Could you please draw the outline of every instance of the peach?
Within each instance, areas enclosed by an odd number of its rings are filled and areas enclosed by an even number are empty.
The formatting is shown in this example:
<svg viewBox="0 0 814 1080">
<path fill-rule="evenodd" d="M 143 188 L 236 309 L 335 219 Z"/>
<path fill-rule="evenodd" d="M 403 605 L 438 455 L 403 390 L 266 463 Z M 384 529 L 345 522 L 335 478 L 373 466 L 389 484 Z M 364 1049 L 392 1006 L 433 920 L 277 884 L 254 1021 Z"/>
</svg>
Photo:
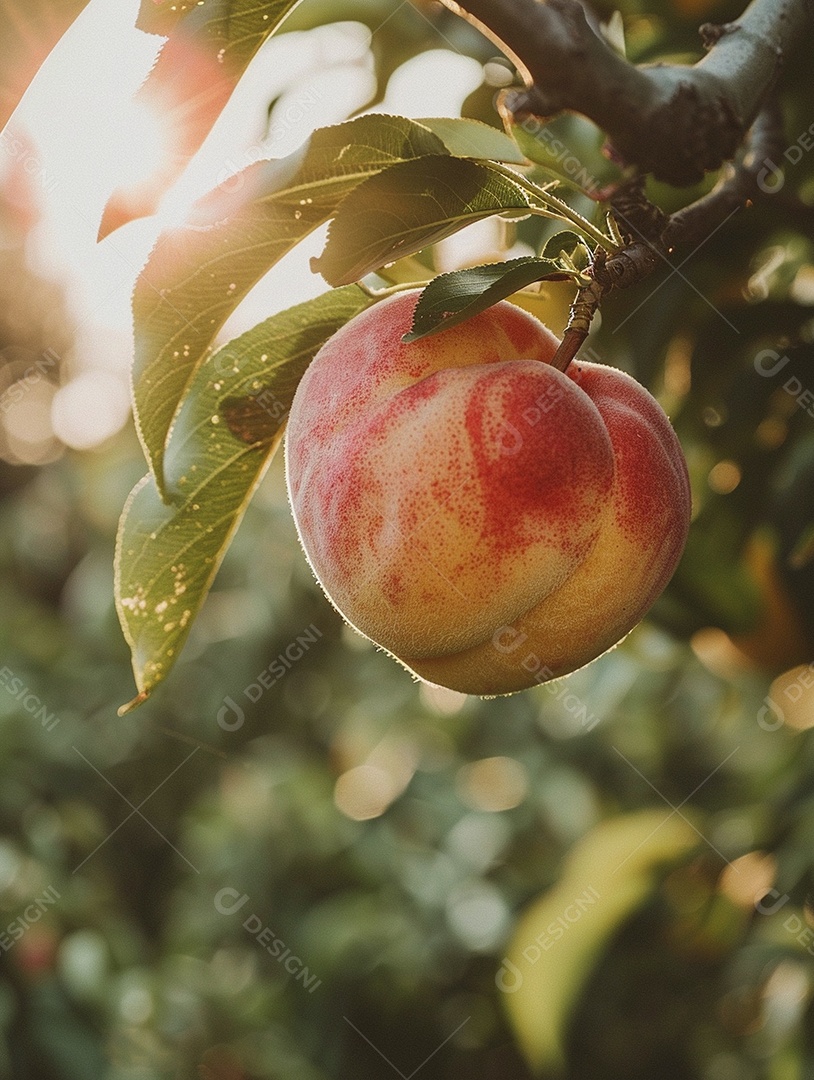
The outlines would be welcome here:
<svg viewBox="0 0 814 1080">
<path fill-rule="evenodd" d="M 410 291 L 387 298 L 352 320 L 322 347 L 297 388 L 286 432 L 286 473 L 290 501 L 302 546 L 320 585 L 345 619 L 422 679 L 463 692 L 484 695 L 511 693 L 578 669 L 619 641 L 642 617 L 666 585 L 684 548 L 690 512 L 689 485 L 681 447 L 661 407 L 637 382 L 617 369 L 576 361 L 565 374 L 550 365 L 558 339 L 534 317 L 505 301 L 435 336 L 404 344 L 419 293 Z"/>
</svg>

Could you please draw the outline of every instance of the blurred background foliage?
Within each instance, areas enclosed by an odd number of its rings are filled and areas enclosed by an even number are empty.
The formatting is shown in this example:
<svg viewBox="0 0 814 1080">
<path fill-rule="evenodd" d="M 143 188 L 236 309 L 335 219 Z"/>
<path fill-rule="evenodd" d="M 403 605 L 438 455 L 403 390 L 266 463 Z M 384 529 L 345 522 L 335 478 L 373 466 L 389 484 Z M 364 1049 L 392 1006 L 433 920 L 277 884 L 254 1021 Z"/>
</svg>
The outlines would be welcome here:
<svg viewBox="0 0 814 1080">
<path fill-rule="evenodd" d="M 814 337 L 814 153 L 789 155 L 782 188 L 728 221 L 694 253 L 676 253 L 679 267 L 608 301 L 590 346 L 601 360 L 628 368 L 661 398 L 681 434 L 693 480 L 696 519 L 685 559 L 653 616 L 615 650 L 566 681 L 502 700 L 483 701 L 412 683 L 397 666 L 343 626 L 310 577 L 289 515 L 279 461 L 256 496 L 176 670 L 146 707 L 120 720 L 114 710 L 132 694 L 132 679 L 111 596 L 114 533 L 122 502 L 144 467 L 131 427 L 82 453 L 64 444 L 42 417 L 75 357 L 64 283 L 36 276 L 24 242 L 37 210 L 19 170 L 6 171 L 0 236 L 0 601 L 0 1075 L 18 1080 L 250 1080 L 419 1077 L 517 1080 L 534 1075 L 630 1080 L 795 1080 L 814 1075 L 814 907 L 809 906 L 814 853 L 811 669 L 813 624 L 814 406 L 811 354 Z M 370 28 L 378 99 L 403 65 L 426 50 L 459 50 L 484 65 L 483 85 L 468 96 L 464 112 L 495 124 L 494 91 L 505 81 L 491 46 L 437 3 L 305 0 L 287 29 L 309 31 L 340 16 Z M 622 6 L 628 51 L 637 60 L 698 55 L 697 23 L 737 16 L 737 5 L 696 0 L 631 0 Z M 814 94 L 802 50 L 786 70 L 783 99 L 790 148 L 812 123 Z M 565 170 L 568 154 L 598 175 L 601 139 L 583 121 L 566 117 L 553 129 L 566 151 L 546 166 Z M 567 315 L 568 291 L 552 286 L 521 301 L 559 329 Z M 541 243 L 540 224 L 499 225 L 491 235 L 498 250 Z M 669 209 L 690 195 L 661 189 L 653 194 Z"/>
</svg>

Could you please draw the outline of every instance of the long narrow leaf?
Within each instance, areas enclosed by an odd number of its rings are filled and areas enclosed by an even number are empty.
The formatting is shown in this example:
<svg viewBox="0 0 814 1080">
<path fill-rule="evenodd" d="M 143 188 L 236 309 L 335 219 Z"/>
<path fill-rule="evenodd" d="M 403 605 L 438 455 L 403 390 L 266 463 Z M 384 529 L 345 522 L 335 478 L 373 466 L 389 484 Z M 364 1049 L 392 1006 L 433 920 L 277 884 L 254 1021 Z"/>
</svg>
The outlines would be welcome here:
<svg viewBox="0 0 814 1080">
<path fill-rule="evenodd" d="M 679 818 L 667 811 L 646 810 L 600 823 L 573 847 L 557 884 L 527 907 L 514 932 L 497 981 L 505 993 L 505 1005 L 520 1045 L 533 1071 L 558 1076 L 564 1064 L 564 1045 L 568 1024 L 585 984 L 602 957 L 610 938 L 652 893 L 661 867 L 683 859 L 698 844 L 698 833 L 684 815 Z"/>
<path fill-rule="evenodd" d="M 133 667 L 139 694 L 131 705 L 139 704 L 168 673 L 175 662 L 243 514 L 278 445 L 297 384 L 318 348 L 343 325 L 373 301 L 356 286 L 334 291 L 275 315 L 214 353 L 199 370 L 182 409 L 167 450 L 166 469 L 172 488 L 182 494 L 177 504 L 164 504 L 150 474 L 133 489 L 121 518 L 117 544 L 115 589 L 120 622 L 132 652 Z"/>
</svg>

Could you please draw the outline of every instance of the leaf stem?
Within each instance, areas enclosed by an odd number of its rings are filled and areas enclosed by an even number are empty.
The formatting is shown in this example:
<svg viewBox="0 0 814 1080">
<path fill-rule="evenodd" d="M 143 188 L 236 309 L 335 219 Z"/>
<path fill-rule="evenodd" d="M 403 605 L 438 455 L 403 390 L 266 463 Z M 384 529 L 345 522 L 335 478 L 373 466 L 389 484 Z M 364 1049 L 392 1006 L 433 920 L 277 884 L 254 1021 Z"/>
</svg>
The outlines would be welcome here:
<svg viewBox="0 0 814 1080">
<path fill-rule="evenodd" d="M 399 293 L 415 289 L 422 289 L 429 285 L 433 279 L 428 279 L 419 281 L 399 283 L 379 289 L 375 289 L 367 285 L 362 280 L 356 283 L 361 290 L 368 296 L 375 300 L 380 300 Z"/>
<path fill-rule="evenodd" d="M 490 161 L 489 168 L 500 173 L 519 185 L 534 199 L 539 201 L 542 205 L 533 205 L 529 207 L 530 212 L 543 216 L 562 219 L 573 225 L 610 254 L 621 249 L 613 238 L 604 233 L 565 202 L 550 193 L 549 186 L 556 186 L 556 180 L 553 185 L 540 186 L 521 174 L 506 166 Z"/>
</svg>

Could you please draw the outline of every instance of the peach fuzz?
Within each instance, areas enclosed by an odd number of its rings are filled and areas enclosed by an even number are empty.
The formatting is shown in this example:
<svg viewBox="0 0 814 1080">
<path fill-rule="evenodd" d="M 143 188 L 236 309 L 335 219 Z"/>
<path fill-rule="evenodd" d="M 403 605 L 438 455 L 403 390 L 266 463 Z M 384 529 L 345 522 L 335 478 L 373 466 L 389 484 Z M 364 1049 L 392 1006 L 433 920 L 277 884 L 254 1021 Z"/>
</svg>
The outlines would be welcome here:
<svg viewBox="0 0 814 1080">
<path fill-rule="evenodd" d="M 323 346 L 299 384 L 286 429 L 286 471 L 290 502 L 304 551 L 326 594 L 348 622 L 423 679 L 463 692 L 485 695 L 510 693 L 577 669 L 611 647 L 637 623 L 668 582 L 683 549 L 689 518 L 689 488 L 683 454 L 665 414 L 646 390 L 619 370 L 575 361 L 565 374 L 549 365 L 559 342 L 538 320 L 506 301 L 436 336 L 405 344 L 400 340 L 410 327 L 418 292 L 407 292 L 385 299 L 351 321 Z"/>
</svg>

